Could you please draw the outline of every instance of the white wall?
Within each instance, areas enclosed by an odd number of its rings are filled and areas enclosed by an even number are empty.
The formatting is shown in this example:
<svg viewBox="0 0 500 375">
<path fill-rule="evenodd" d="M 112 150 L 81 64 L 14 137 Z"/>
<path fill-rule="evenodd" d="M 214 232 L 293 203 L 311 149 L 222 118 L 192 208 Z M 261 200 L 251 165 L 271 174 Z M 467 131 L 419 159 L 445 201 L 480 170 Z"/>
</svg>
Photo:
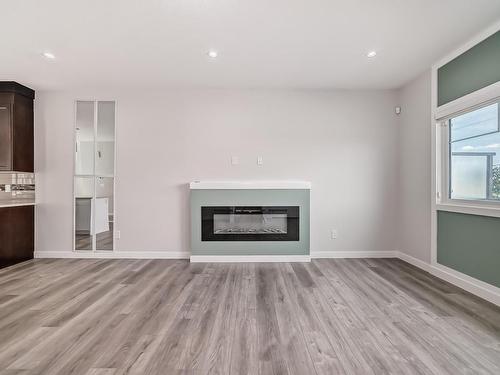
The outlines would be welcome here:
<svg viewBox="0 0 500 375">
<path fill-rule="evenodd" d="M 430 264 L 431 256 L 431 138 L 431 75 L 430 69 L 403 87 L 398 94 L 402 110 L 399 127 L 399 192 L 398 247 L 400 251 Z"/>
<path fill-rule="evenodd" d="M 231 90 L 152 91 L 124 90 L 120 92 L 37 92 L 36 111 L 37 228 L 36 250 L 70 252 L 72 247 L 72 195 L 74 99 L 105 99 L 117 101 L 116 224 L 122 238 L 116 242 L 116 249 L 122 251 L 189 251 L 188 182 L 193 180 L 224 179 L 299 179 L 312 181 L 311 251 L 363 251 L 396 250 L 396 219 L 398 162 L 398 120 L 393 109 L 396 104 L 396 91 L 291 91 Z M 427 144 L 410 158 L 426 159 Z M 230 164 L 231 155 L 239 156 L 240 164 L 234 167 Z M 330 232 L 333 228 L 338 230 L 338 240 L 330 240 Z M 255 159 L 263 155 L 264 165 L 258 166 Z M 421 101 L 410 94 L 409 99 Z"/>
</svg>

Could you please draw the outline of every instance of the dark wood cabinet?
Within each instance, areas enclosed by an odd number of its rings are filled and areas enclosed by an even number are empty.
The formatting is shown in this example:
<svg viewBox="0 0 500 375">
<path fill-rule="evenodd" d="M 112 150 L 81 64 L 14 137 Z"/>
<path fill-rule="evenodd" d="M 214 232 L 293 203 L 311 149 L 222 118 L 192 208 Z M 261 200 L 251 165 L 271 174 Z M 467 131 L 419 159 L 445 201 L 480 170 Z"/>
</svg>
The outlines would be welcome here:
<svg viewBox="0 0 500 375">
<path fill-rule="evenodd" d="M 18 206 L 14 207 L 0 207 L 0 268 L 4 267 L 27 260 L 32 259 L 34 254 L 34 206 Z"/>
<path fill-rule="evenodd" d="M 34 116 L 33 109 L 34 91 L 15 82 L 0 82 L 0 171 L 9 171 L 34 172 Z"/>
</svg>

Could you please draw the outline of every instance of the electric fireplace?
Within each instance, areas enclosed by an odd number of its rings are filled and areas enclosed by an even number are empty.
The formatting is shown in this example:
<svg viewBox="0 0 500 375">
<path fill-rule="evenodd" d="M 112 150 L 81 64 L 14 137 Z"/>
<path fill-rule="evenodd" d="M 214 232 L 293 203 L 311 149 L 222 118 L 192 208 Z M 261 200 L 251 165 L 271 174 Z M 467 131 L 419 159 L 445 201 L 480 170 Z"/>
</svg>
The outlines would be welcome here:
<svg viewBox="0 0 500 375">
<path fill-rule="evenodd" d="M 299 206 L 201 206 L 201 217 L 202 241 L 299 241 Z"/>
</svg>

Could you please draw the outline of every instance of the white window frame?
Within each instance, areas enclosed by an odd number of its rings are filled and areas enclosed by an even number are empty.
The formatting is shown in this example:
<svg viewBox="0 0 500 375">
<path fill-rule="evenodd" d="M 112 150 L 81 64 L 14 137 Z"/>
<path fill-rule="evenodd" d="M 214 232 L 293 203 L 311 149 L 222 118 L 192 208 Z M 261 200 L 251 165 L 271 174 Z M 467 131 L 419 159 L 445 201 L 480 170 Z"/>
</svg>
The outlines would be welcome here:
<svg viewBox="0 0 500 375">
<path fill-rule="evenodd" d="M 465 114 L 492 104 L 498 103 L 500 110 L 500 96 L 496 98 L 452 114 L 444 118 L 436 119 L 437 131 L 440 134 L 436 136 L 439 141 L 436 145 L 439 155 L 439 159 L 436 167 L 438 172 L 441 176 L 437 185 L 437 193 L 436 200 L 439 205 L 447 205 L 467 207 L 475 207 L 487 209 L 500 209 L 500 200 L 482 199 L 459 199 L 450 197 L 450 183 L 451 179 L 450 162 L 450 134 L 449 121 L 453 118 Z"/>
</svg>

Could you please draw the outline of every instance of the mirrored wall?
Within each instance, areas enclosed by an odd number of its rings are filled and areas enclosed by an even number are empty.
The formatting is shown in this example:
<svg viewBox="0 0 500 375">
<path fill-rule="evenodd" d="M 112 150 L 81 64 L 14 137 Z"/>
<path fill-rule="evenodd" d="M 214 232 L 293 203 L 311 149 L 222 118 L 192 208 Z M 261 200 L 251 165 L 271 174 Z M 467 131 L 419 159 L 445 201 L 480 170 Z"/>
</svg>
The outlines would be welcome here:
<svg viewBox="0 0 500 375">
<path fill-rule="evenodd" d="M 115 101 L 76 101 L 75 151 L 74 200 L 74 249 L 78 251 L 112 251 L 114 247 L 114 185 L 115 163 Z"/>
</svg>

